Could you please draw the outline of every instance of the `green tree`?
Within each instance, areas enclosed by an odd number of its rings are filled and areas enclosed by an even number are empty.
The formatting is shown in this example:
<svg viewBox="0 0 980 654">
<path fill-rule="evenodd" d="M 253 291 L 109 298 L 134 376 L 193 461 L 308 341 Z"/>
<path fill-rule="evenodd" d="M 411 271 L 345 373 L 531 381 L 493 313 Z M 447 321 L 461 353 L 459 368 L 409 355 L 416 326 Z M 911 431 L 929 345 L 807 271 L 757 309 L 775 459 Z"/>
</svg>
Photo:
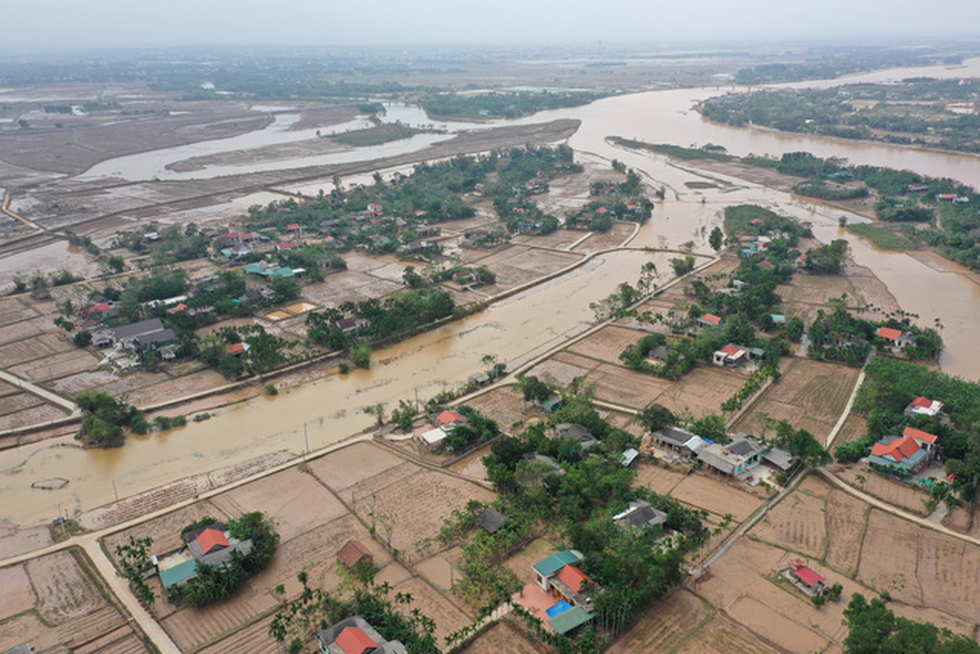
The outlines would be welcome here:
<svg viewBox="0 0 980 654">
<path fill-rule="evenodd" d="M 676 423 L 676 416 L 668 409 L 662 405 L 654 403 L 641 411 L 636 420 L 646 429 L 652 431 L 656 431 Z"/>
<path fill-rule="evenodd" d="M 720 227 L 716 226 L 712 229 L 709 238 L 709 244 L 716 252 L 720 250 L 723 244 L 724 236 Z"/>
</svg>

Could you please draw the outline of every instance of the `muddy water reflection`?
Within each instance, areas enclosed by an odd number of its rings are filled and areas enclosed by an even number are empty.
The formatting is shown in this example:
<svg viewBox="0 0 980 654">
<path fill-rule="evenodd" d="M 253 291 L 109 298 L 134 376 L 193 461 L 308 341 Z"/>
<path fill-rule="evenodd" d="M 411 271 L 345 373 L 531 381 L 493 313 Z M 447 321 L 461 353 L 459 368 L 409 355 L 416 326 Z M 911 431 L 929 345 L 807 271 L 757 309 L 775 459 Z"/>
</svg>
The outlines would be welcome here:
<svg viewBox="0 0 980 654">
<path fill-rule="evenodd" d="M 125 447 L 106 451 L 51 447 L 51 441 L 0 453 L 0 497 L 4 498 L 2 516 L 27 525 L 51 519 L 57 501 L 69 511 L 94 507 L 113 500 L 113 479 L 121 496 L 128 496 L 186 476 L 205 472 L 281 450 L 301 453 L 304 447 L 303 426 L 306 422 L 311 449 L 334 443 L 370 426 L 373 418 L 363 413 L 363 408 L 380 402 L 395 407 L 400 399 L 413 399 L 416 389 L 423 401 L 445 387 L 461 382 L 481 366 L 480 358 L 493 353 L 513 367 L 587 329 L 593 316 L 588 304 L 606 296 L 623 280 L 635 280 L 643 263 L 653 260 L 660 270 L 669 270 L 668 257 L 638 252 L 622 252 L 598 257 L 565 276 L 508 299 L 480 313 L 375 353 L 370 370 L 357 370 L 346 376 L 338 375 L 294 389 L 271 400 L 263 397 L 237 405 L 219 416 L 166 434 L 131 438 Z M 32 481 L 54 477 L 70 479 L 69 487 L 59 491 L 31 491 Z"/>
</svg>

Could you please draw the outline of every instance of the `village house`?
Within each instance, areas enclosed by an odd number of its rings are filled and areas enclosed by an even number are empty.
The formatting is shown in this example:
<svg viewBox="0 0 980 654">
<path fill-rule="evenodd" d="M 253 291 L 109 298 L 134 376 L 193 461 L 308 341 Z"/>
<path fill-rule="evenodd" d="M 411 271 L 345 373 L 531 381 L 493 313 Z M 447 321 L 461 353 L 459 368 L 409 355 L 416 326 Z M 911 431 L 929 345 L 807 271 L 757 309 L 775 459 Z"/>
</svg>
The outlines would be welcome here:
<svg viewBox="0 0 980 654">
<path fill-rule="evenodd" d="M 655 446 L 665 450 L 678 452 L 688 457 L 696 457 L 708 444 L 705 440 L 691 432 L 679 427 L 667 427 L 663 429 L 651 432 L 651 440 Z"/>
<path fill-rule="evenodd" d="M 363 318 L 344 318 L 333 323 L 333 327 L 342 331 L 345 336 L 348 336 L 354 334 L 358 334 L 362 331 L 369 329 L 372 325 L 371 321 Z"/>
<path fill-rule="evenodd" d="M 885 340 L 890 347 L 898 349 L 903 348 L 911 343 L 912 339 L 911 335 L 906 332 L 896 329 L 885 327 L 880 327 L 876 333 L 876 336 Z"/>
<path fill-rule="evenodd" d="M 939 401 L 929 399 L 925 397 L 917 397 L 904 409 L 904 414 L 908 416 L 926 415 L 932 418 L 938 418 L 942 415 L 943 403 Z"/>
<path fill-rule="evenodd" d="M 926 466 L 931 459 L 937 439 L 935 435 L 906 426 L 901 437 L 895 436 L 887 436 L 875 443 L 868 458 L 869 463 L 879 465 L 899 472 L 911 474 L 919 471 Z"/>
<path fill-rule="evenodd" d="M 407 650 L 403 644 L 398 640 L 386 641 L 362 616 L 354 616 L 341 621 L 318 634 L 317 639 L 319 650 L 322 654 L 405 654 Z"/>
<path fill-rule="evenodd" d="M 478 284 L 481 282 L 481 278 L 478 272 L 471 270 L 457 271 L 453 276 L 453 281 L 457 284 L 463 286 L 467 285 Z"/>
<path fill-rule="evenodd" d="M 541 402 L 541 408 L 548 413 L 552 413 L 563 407 L 563 399 L 561 395 L 553 393 Z"/>
<path fill-rule="evenodd" d="M 240 342 L 226 345 L 225 353 L 232 356 L 240 357 L 250 350 L 250 345 L 246 342 Z"/>
<path fill-rule="evenodd" d="M 447 409 L 437 414 L 431 414 L 430 419 L 434 424 L 443 429 L 451 431 L 458 425 L 466 424 L 470 421 L 458 413 Z"/>
<path fill-rule="evenodd" d="M 445 443 L 447 432 L 440 427 L 428 423 L 413 430 L 413 434 L 418 438 L 420 442 L 432 451 L 437 451 L 441 450 Z"/>
<path fill-rule="evenodd" d="M 560 423 L 555 426 L 553 436 L 556 438 L 579 443 L 583 449 L 588 449 L 597 445 L 601 442 L 593 436 L 584 426 L 578 424 L 568 423 Z"/>
<path fill-rule="evenodd" d="M 667 518 L 667 514 L 655 508 L 648 502 L 644 500 L 634 500 L 629 505 L 628 509 L 614 516 L 614 520 L 621 528 L 634 533 L 640 533 L 649 527 L 658 527 L 664 530 Z"/>
<path fill-rule="evenodd" d="M 741 477 L 758 466 L 767 452 L 772 448 L 768 445 L 745 435 L 738 435 L 728 444 L 723 444 L 712 443 L 703 448 L 698 455 L 698 459 L 707 466 L 725 475 L 736 477 Z"/>
<path fill-rule="evenodd" d="M 713 353 L 713 364 L 717 366 L 722 366 L 737 367 L 746 363 L 750 360 L 751 356 L 749 349 L 732 344 L 727 344 L 721 349 Z"/>
<path fill-rule="evenodd" d="M 237 552 L 244 557 L 252 551 L 252 542 L 249 538 L 243 541 L 233 538 L 221 523 L 213 523 L 207 527 L 184 534 L 185 547 L 164 557 L 153 556 L 152 560 L 165 589 L 182 585 L 197 577 L 201 565 L 220 566 L 231 560 L 233 553 Z"/>
<path fill-rule="evenodd" d="M 793 458 L 789 451 L 780 447 L 772 447 L 763 457 L 763 461 L 779 472 L 784 473 L 788 472 L 793 467 Z"/>
<path fill-rule="evenodd" d="M 265 287 L 259 287 L 261 288 L 249 290 L 238 299 L 243 302 L 252 305 L 267 301 L 271 301 L 274 297 L 274 293 L 269 289 Z"/>
<path fill-rule="evenodd" d="M 524 466 L 524 475 L 521 482 L 524 487 L 529 488 L 539 488 L 543 487 L 545 479 L 551 475 L 564 476 L 566 472 L 559 463 L 549 456 L 534 453 L 532 454 L 526 454 L 523 458 L 526 463 Z"/>
<path fill-rule="evenodd" d="M 155 346 L 159 347 L 176 341 L 177 337 L 173 330 L 165 327 L 159 317 L 150 319 L 115 328 L 112 333 L 114 340 L 126 349 L 137 351 L 149 346 Z"/>
<path fill-rule="evenodd" d="M 701 327 L 716 327 L 723 324 L 723 318 L 713 314 L 707 313 L 696 319 L 696 324 Z"/>
<path fill-rule="evenodd" d="M 596 615 L 593 597 L 593 586 L 597 591 L 598 587 L 578 566 L 584 557 L 577 550 L 566 550 L 554 554 L 532 565 L 535 586 L 556 602 L 546 612 L 547 622 L 553 632 L 563 636 L 593 619 Z"/>
<path fill-rule="evenodd" d="M 829 590 L 825 582 L 824 578 L 809 567 L 805 565 L 799 560 L 790 561 L 789 567 L 782 571 L 782 576 L 788 580 L 807 595 L 811 597 L 824 595 Z"/>
<path fill-rule="evenodd" d="M 622 463 L 623 467 L 630 468 L 636 460 L 638 460 L 640 456 L 640 452 L 636 449 L 631 447 L 623 451 L 622 456 Z"/>
</svg>

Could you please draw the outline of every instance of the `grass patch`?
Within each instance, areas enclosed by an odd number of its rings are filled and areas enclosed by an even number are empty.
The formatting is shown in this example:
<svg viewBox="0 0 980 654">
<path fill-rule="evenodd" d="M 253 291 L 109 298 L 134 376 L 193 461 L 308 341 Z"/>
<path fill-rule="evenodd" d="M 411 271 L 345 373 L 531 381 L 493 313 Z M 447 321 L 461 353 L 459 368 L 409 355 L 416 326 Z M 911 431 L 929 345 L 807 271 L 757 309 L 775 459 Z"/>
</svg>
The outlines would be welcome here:
<svg viewBox="0 0 980 654">
<path fill-rule="evenodd" d="M 73 536 L 85 533 L 87 531 L 76 522 L 70 519 L 64 519 L 64 529 L 59 525 L 55 524 L 49 525 L 49 531 L 53 541 L 57 543 L 64 541 Z"/>
<path fill-rule="evenodd" d="M 333 141 L 339 143 L 356 147 L 373 146 L 409 138 L 422 131 L 404 125 L 384 124 L 364 129 L 348 132 L 328 137 Z"/>
<path fill-rule="evenodd" d="M 685 182 L 685 186 L 691 189 L 700 189 L 719 188 L 718 185 L 710 182 L 696 181 L 688 181 L 690 182 Z"/>
<path fill-rule="evenodd" d="M 854 224 L 846 226 L 848 230 L 868 240 L 877 247 L 883 249 L 900 251 L 914 249 L 917 245 L 912 240 L 901 234 L 885 228 L 870 224 Z"/>
</svg>

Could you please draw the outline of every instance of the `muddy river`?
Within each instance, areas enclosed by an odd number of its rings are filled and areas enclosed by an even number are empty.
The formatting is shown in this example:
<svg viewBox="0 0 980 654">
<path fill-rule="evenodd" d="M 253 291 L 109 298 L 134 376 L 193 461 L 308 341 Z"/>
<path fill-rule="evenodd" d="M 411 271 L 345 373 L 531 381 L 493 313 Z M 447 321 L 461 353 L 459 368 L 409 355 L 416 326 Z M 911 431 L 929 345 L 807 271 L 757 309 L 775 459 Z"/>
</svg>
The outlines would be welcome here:
<svg viewBox="0 0 980 654">
<path fill-rule="evenodd" d="M 511 298 L 473 316 L 375 353 L 371 369 L 308 384 L 272 399 L 261 398 L 232 407 L 211 420 L 165 434 L 131 438 L 125 447 L 108 451 L 84 451 L 71 447 L 71 439 L 40 443 L 0 453 L 0 517 L 22 524 L 35 524 L 52 519 L 58 501 L 70 513 L 113 501 L 113 481 L 122 498 L 185 476 L 213 470 L 281 450 L 302 453 L 305 424 L 311 449 L 337 442 L 369 426 L 373 419 L 362 408 L 381 402 L 391 407 L 417 393 L 423 398 L 463 380 L 480 367 L 481 356 L 494 353 L 511 368 L 587 329 L 592 316 L 588 304 L 608 294 L 622 281 L 634 280 L 649 254 L 624 252 L 599 257 L 565 276 Z M 690 108 L 692 103 L 724 90 L 698 89 L 644 93 L 607 99 L 586 107 L 542 113 L 520 122 L 541 122 L 560 117 L 580 118 L 582 126 L 568 142 L 585 157 L 620 159 L 666 188 L 668 198 L 659 204 L 653 220 L 641 230 L 632 244 L 660 247 L 694 241 L 696 249 L 706 251 L 706 234 L 719 222 L 724 205 L 753 201 L 813 221 L 820 239 L 849 238 L 855 261 L 872 269 L 888 286 L 905 310 L 919 314 L 924 325 L 941 316 L 948 348 L 941 361 L 944 370 L 973 379 L 980 378 L 980 370 L 966 326 L 980 321 L 980 289 L 961 275 L 936 271 L 903 254 L 881 252 L 837 230 L 837 220 L 842 212 L 800 202 L 783 192 L 671 164 L 662 157 L 628 152 L 607 144 L 610 135 L 683 145 L 711 143 L 723 145 L 734 154 L 774 154 L 805 149 L 821 156 L 844 156 L 854 162 L 913 169 L 931 175 L 954 177 L 980 188 L 980 158 L 741 129 L 708 123 Z M 109 160 L 87 174 L 116 174 L 137 179 L 183 158 L 268 144 L 296 137 L 283 122 L 275 122 L 258 134 Z M 70 480 L 68 487 L 57 491 L 31 490 L 32 481 L 57 477 Z M 391 119 L 419 118 L 410 108 L 392 107 Z M 718 187 L 691 191 L 684 182 L 715 180 Z M 668 269 L 666 257 L 653 257 L 661 270 Z M 275 165 L 288 169 L 295 162 L 281 161 Z"/>
</svg>

